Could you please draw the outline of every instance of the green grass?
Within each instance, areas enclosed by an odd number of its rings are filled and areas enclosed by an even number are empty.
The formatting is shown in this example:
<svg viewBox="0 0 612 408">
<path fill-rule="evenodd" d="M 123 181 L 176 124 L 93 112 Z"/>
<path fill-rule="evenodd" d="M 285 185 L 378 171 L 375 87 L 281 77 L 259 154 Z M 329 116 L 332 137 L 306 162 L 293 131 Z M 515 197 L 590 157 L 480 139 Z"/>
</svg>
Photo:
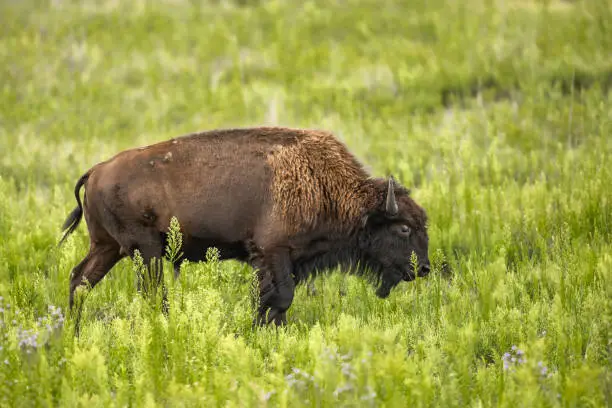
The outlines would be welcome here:
<svg viewBox="0 0 612 408">
<path fill-rule="evenodd" d="M 0 1 L 0 292 L 0 406 L 412 406 L 603 407 L 612 405 L 612 9 L 607 1 L 398 1 L 364 0 L 268 1 L 4 1 Z M 73 338 L 73 320 L 66 315 L 70 269 L 88 252 L 86 229 L 83 224 L 60 251 L 55 248 L 63 221 L 74 206 L 73 185 L 84 170 L 122 150 L 198 130 L 262 124 L 322 128 L 335 132 L 379 177 L 391 173 L 409 188 L 430 217 L 430 253 L 435 269 L 428 278 L 400 285 L 387 300 L 377 300 L 369 284 L 338 272 L 317 279 L 315 297 L 300 286 L 286 328 L 252 330 L 251 269 L 236 262 L 188 264 L 176 283 L 167 273 L 171 311 L 168 319 L 136 293 L 132 262 L 124 260 L 86 297 L 80 338 Z M 25 329 L 40 333 L 36 344 L 19 341 L 32 335 Z M 522 360 L 504 365 L 504 352 Z"/>
</svg>

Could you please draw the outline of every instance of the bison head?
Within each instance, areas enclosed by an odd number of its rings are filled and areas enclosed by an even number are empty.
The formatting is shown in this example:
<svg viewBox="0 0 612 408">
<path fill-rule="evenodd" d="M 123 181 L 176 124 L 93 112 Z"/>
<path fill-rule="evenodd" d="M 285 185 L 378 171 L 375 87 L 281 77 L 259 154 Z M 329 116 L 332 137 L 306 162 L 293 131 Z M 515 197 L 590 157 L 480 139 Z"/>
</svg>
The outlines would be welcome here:
<svg viewBox="0 0 612 408">
<path fill-rule="evenodd" d="M 376 292 L 377 296 L 381 298 L 386 298 L 394 287 L 403 280 L 412 281 L 418 276 L 426 276 L 430 270 L 428 255 L 428 236 L 426 228 L 427 218 L 424 210 L 413 201 L 407 189 L 397 185 L 391 176 L 387 182 L 379 182 L 380 196 L 385 198 L 379 201 L 378 206 L 367 213 L 363 221 L 363 228 L 360 235 L 360 247 L 366 266 L 376 274 L 380 281 L 380 285 Z M 413 252 L 417 258 L 417 265 L 415 269 L 411 260 Z"/>
</svg>

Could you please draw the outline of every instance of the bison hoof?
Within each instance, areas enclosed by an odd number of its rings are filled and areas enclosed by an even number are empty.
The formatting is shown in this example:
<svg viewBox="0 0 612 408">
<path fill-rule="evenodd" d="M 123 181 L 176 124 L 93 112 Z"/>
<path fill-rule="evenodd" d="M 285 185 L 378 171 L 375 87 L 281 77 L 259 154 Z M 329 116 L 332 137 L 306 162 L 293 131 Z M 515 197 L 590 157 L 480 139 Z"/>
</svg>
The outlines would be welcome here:
<svg viewBox="0 0 612 408">
<path fill-rule="evenodd" d="M 286 313 L 279 310 L 279 309 L 272 308 L 265 311 L 264 310 L 260 310 L 256 318 L 254 319 L 253 326 L 259 326 L 261 327 L 266 326 L 272 323 L 276 326 L 283 326 L 287 324 Z"/>
</svg>

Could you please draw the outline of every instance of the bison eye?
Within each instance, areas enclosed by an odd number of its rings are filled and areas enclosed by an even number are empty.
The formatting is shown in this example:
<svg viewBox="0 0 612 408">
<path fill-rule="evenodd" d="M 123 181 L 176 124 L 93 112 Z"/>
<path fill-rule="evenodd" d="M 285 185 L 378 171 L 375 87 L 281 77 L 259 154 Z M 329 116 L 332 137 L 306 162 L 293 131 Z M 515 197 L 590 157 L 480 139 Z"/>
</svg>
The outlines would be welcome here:
<svg viewBox="0 0 612 408">
<path fill-rule="evenodd" d="M 400 233 L 405 236 L 409 236 L 411 232 L 411 231 L 410 227 L 404 224 L 405 225 L 401 225 L 400 229 Z"/>
</svg>

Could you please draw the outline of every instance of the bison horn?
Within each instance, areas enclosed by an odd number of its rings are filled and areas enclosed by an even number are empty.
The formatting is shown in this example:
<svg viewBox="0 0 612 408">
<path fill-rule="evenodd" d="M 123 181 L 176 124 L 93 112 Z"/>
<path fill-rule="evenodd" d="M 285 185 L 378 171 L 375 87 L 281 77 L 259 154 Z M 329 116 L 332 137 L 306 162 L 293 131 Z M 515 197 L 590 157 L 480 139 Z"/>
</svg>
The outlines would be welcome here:
<svg viewBox="0 0 612 408">
<path fill-rule="evenodd" d="M 386 212 L 391 216 L 397 215 L 398 211 L 398 207 L 395 196 L 394 189 L 394 180 L 392 176 L 390 176 L 388 184 L 388 189 L 386 201 Z"/>
</svg>

